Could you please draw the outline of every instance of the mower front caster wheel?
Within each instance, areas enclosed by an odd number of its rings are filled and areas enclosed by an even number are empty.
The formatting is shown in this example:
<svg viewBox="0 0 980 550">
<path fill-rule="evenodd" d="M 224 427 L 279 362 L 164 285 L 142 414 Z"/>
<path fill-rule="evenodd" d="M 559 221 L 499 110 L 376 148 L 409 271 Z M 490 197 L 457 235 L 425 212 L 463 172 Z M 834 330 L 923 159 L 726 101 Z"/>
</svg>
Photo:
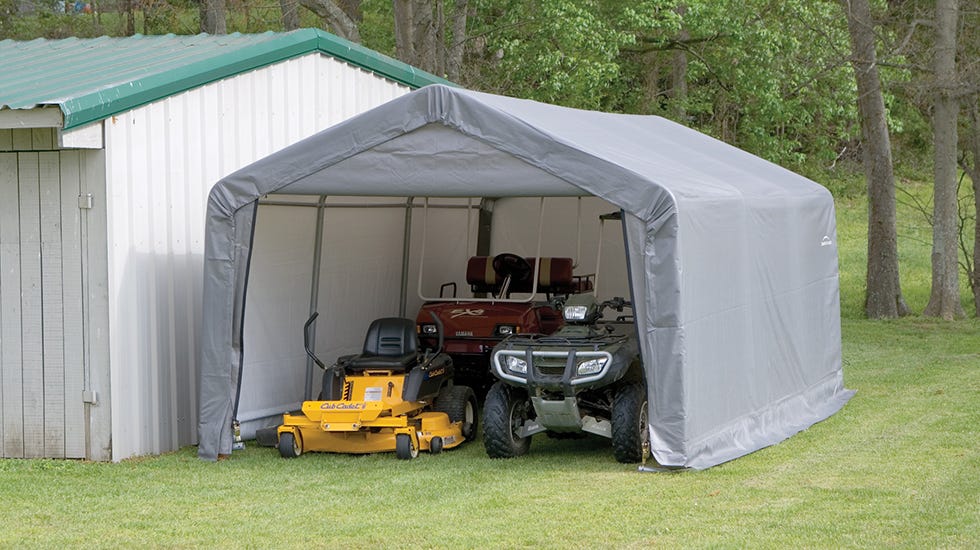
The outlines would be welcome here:
<svg viewBox="0 0 980 550">
<path fill-rule="evenodd" d="M 396 437 L 396 455 L 398 459 L 407 460 L 416 458 L 419 454 L 419 450 L 417 445 L 411 436 L 407 434 L 398 434 Z"/>
<path fill-rule="evenodd" d="M 290 432 L 285 432 L 279 435 L 278 450 L 283 458 L 295 458 L 300 456 L 302 452 L 301 442 Z"/>
</svg>

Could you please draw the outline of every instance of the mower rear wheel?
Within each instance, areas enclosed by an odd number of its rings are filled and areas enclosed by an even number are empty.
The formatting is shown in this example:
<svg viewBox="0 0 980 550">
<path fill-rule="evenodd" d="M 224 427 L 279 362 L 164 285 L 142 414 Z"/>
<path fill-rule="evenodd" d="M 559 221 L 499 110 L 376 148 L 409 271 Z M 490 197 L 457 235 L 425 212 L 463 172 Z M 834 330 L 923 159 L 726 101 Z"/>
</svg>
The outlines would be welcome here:
<svg viewBox="0 0 980 550">
<path fill-rule="evenodd" d="M 283 458 L 295 458 L 301 455 L 302 451 L 302 447 L 300 441 L 290 432 L 284 432 L 279 436 L 278 447 L 280 454 Z"/>
<path fill-rule="evenodd" d="M 501 382 L 497 382 L 490 389 L 487 394 L 484 406 L 484 442 L 487 453 L 490 458 L 511 458 L 524 455 L 528 452 L 532 438 L 519 436 L 520 430 L 529 417 L 531 409 L 531 404 L 526 392 L 516 388 L 512 388 Z"/>
<path fill-rule="evenodd" d="M 396 434 L 396 457 L 403 460 L 415 459 L 419 453 L 418 447 L 411 436 L 407 434 Z"/>
<path fill-rule="evenodd" d="M 648 403 L 645 384 L 640 383 L 627 384 L 618 390 L 614 398 L 612 408 L 612 443 L 615 459 L 621 463 L 636 463 L 642 461 L 645 443 L 649 442 L 648 417 Z"/>
<path fill-rule="evenodd" d="M 477 433 L 479 418 L 477 397 L 470 387 L 462 385 L 455 385 L 441 389 L 432 409 L 437 412 L 442 412 L 448 415 L 450 422 L 461 422 L 461 431 L 465 442 L 474 439 Z"/>
</svg>

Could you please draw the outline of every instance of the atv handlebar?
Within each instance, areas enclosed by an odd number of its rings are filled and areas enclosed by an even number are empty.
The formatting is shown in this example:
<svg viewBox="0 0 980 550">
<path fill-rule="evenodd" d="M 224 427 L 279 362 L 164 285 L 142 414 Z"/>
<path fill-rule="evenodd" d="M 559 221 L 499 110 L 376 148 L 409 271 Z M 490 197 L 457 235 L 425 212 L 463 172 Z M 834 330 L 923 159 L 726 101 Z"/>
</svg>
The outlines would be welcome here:
<svg viewBox="0 0 980 550">
<path fill-rule="evenodd" d="M 611 299 L 604 301 L 600 303 L 600 310 L 606 308 L 610 308 L 615 310 L 621 313 L 624 307 L 632 307 L 632 303 L 628 301 L 621 297 L 615 297 Z"/>
</svg>

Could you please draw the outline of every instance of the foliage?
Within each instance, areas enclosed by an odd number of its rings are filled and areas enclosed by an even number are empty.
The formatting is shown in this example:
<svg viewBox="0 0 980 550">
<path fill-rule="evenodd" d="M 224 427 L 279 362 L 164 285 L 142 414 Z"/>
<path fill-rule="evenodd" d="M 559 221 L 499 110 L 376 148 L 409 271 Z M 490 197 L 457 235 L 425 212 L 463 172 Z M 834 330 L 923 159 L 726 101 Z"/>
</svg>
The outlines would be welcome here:
<svg viewBox="0 0 980 550">
<path fill-rule="evenodd" d="M 848 63 L 846 22 L 836 4 L 823 2 L 732 1 L 690 3 L 685 20 L 692 36 L 718 37 L 694 46 L 689 75 L 691 93 L 686 110 L 695 126 L 737 146 L 779 163 L 798 165 L 810 155 L 827 164 L 834 159 L 841 144 L 849 143 L 860 132 L 856 124 L 855 90 Z"/>
<path fill-rule="evenodd" d="M 530 2 L 514 0 L 478 0 L 471 35 L 481 36 L 479 79 L 484 90 L 574 107 L 598 109 L 603 106 L 612 86 L 618 81 L 620 71 L 617 59 L 620 46 L 631 41 L 631 35 L 616 28 L 599 16 L 598 2 L 587 0 L 537 0 Z"/>
</svg>

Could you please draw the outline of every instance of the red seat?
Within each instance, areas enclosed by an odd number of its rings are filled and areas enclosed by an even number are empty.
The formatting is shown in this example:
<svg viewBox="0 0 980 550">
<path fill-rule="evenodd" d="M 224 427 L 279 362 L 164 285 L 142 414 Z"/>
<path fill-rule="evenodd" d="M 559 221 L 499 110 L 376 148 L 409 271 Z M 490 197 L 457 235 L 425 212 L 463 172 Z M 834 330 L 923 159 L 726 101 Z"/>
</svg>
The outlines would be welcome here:
<svg viewBox="0 0 980 550">
<path fill-rule="evenodd" d="M 546 258 L 541 258 L 537 291 L 541 293 L 562 294 L 581 292 L 584 287 L 591 289 L 591 281 L 573 275 L 573 269 L 574 261 L 570 258 Z M 493 270 L 493 257 L 485 256 L 475 256 L 468 259 L 466 274 L 466 279 L 473 292 L 496 293 L 503 282 L 503 278 Z M 512 281 L 510 285 L 510 292 L 527 293 L 532 292 L 532 278 L 521 281 Z M 533 271 L 537 262 L 537 258 L 526 258 Z"/>
</svg>

